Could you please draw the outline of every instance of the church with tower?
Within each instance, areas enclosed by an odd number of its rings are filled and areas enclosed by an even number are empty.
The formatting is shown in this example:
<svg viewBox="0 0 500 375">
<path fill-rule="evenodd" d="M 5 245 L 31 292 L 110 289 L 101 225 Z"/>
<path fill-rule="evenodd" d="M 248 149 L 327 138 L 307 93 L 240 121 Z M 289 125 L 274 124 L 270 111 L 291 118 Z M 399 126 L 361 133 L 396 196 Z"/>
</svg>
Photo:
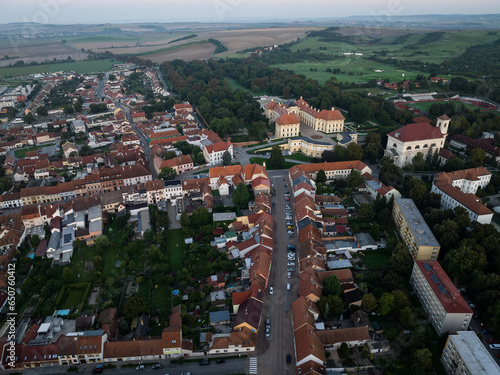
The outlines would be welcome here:
<svg viewBox="0 0 500 375">
<path fill-rule="evenodd" d="M 402 167 L 412 163 L 414 157 L 420 152 L 426 157 L 430 153 L 438 152 L 443 148 L 448 131 L 450 120 L 449 116 L 443 115 L 437 119 L 436 127 L 427 122 L 414 123 L 406 125 L 388 134 L 388 141 L 384 155 L 389 157 L 394 160 L 395 165 Z"/>
</svg>

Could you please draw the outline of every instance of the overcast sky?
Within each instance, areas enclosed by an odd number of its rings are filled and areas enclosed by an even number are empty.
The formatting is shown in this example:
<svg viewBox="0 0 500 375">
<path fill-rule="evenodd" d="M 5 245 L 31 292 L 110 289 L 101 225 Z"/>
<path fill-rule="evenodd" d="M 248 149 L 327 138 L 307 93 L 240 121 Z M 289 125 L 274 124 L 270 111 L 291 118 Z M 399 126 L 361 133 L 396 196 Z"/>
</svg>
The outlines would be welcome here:
<svg viewBox="0 0 500 375">
<path fill-rule="evenodd" d="M 132 22 L 182 22 L 191 21 L 214 22 L 228 22 L 259 19 L 288 20 L 320 18 L 330 18 L 361 15 L 387 16 L 429 14 L 487 14 L 500 13 L 500 2 L 489 0 L 466 1 L 462 0 L 351 0 L 345 1 L 331 0 L 200 0 L 30 0 L 0 0 L 0 23 L 21 22 L 33 22 L 63 24 L 81 23 Z"/>
</svg>

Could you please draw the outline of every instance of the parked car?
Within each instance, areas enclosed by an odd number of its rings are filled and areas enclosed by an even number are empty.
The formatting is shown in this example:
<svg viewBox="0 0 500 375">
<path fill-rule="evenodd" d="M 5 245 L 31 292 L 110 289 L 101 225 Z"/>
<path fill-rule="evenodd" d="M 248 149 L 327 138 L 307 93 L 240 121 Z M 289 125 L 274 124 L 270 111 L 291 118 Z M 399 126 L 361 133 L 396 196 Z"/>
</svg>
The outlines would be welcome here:
<svg viewBox="0 0 500 375">
<path fill-rule="evenodd" d="M 480 322 L 479 325 L 480 327 L 485 328 L 486 328 L 486 324 L 484 322 Z"/>
<path fill-rule="evenodd" d="M 103 364 L 98 364 L 95 369 L 92 370 L 92 374 L 98 374 L 103 372 Z"/>
<path fill-rule="evenodd" d="M 161 369 L 162 367 L 162 365 L 160 364 L 154 364 L 152 367 L 153 370 Z"/>
<path fill-rule="evenodd" d="M 294 268 L 292 267 L 288 267 L 287 270 L 287 272 L 294 272 Z"/>
<path fill-rule="evenodd" d="M 295 262 L 287 262 L 287 266 L 295 266 Z"/>
<path fill-rule="evenodd" d="M 290 201 L 290 198 L 288 197 L 285 198 L 286 201 Z"/>
<path fill-rule="evenodd" d="M 284 188 L 287 188 L 287 184 L 284 184 Z"/>
<path fill-rule="evenodd" d="M 491 339 L 487 339 L 487 342 L 490 344 L 497 344 L 498 342 L 499 341 L 493 338 L 489 338 Z"/>
<path fill-rule="evenodd" d="M 491 344 L 490 343 L 489 348 L 492 350 L 500 350 L 500 344 Z"/>
<path fill-rule="evenodd" d="M 288 230 L 288 232 L 287 233 L 291 235 L 295 234 L 294 233 L 294 231 L 292 230 Z"/>
<path fill-rule="evenodd" d="M 287 283 L 287 291 L 290 291 L 291 287 L 290 283 Z"/>
<path fill-rule="evenodd" d="M 266 337 L 270 337 L 270 328 L 268 325 L 266 328 Z"/>
<path fill-rule="evenodd" d="M 291 363 L 291 358 L 290 354 L 287 354 L 286 357 L 286 363 L 289 364 Z"/>
<path fill-rule="evenodd" d="M 290 279 L 291 279 L 291 274 L 289 271 L 287 274 L 287 278 Z"/>
<path fill-rule="evenodd" d="M 272 295 L 274 291 L 273 287 L 271 286 L 269 290 L 269 293 Z"/>
<path fill-rule="evenodd" d="M 199 361 L 199 365 L 201 366 L 210 365 L 210 360 L 208 359 L 203 359 Z"/>
<path fill-rule="evenodd" d="M 270 319 L 268 319 L 270 318 L 266 319 L 266 325 L 269 326 L 270 324 Z"/>
<path fill-rule="evenodd" d="M 221 358 L 219 358 L 216 360 L 216 364 L 220 364 L 225 363 L 225 359 Z"/>
<path fill-rule="evenodd" d="M 482 332 L 480 333 L 485 334 L 492 334 L 492 331 L 491 331 L 487 329 L 484 329 L 480 331 Z"/>
<path fill-rule="evenodd" d="M 468 304 L 471 308 L 475 308 L 476 307 L 472 302 L 468 302 Z"/>
<path fill-rule="evenodd" d="M 145 366 L 144 365 L 140 365 L 136 367 L 136 371 L 142 371 L 146 370 Z"/>
</svg>

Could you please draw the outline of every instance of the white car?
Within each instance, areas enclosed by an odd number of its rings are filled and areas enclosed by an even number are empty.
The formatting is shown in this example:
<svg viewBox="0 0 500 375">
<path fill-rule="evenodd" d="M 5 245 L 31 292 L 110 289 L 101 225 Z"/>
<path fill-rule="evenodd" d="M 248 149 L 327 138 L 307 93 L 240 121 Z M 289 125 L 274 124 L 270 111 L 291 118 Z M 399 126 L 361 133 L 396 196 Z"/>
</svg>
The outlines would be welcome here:
<svg viewBox="0 0 500 375">
<path fill-rule="evenodd" d="M 269 293 L 272 295 L 274 291 L 273 287 L 271 286 L 269 289 Z"/>
<path fill-rule="evenodd" d="M 287 275 L 287 279 L 291 279 L 291 272 L 288 272 Z"/>
</svg>

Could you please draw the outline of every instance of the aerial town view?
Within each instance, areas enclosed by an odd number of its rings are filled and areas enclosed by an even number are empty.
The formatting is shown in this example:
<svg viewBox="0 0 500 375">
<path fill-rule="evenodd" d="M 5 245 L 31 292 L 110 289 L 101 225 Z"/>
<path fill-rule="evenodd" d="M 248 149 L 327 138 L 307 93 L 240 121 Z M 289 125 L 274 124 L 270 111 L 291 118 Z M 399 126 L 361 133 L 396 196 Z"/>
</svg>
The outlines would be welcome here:
<svg viewBox="0 0 500 375">
<path fill-rule="evenodd" d="M 76 374 L 255 375 L 500 375 L 500 2 L 455 0 L 410 2 L 356 0 L 342 4 L 317 0 L 307 2 L 218 0 L 109 1 L 27 0 L 0 3 L 0 375 Z"/>
</svg>

